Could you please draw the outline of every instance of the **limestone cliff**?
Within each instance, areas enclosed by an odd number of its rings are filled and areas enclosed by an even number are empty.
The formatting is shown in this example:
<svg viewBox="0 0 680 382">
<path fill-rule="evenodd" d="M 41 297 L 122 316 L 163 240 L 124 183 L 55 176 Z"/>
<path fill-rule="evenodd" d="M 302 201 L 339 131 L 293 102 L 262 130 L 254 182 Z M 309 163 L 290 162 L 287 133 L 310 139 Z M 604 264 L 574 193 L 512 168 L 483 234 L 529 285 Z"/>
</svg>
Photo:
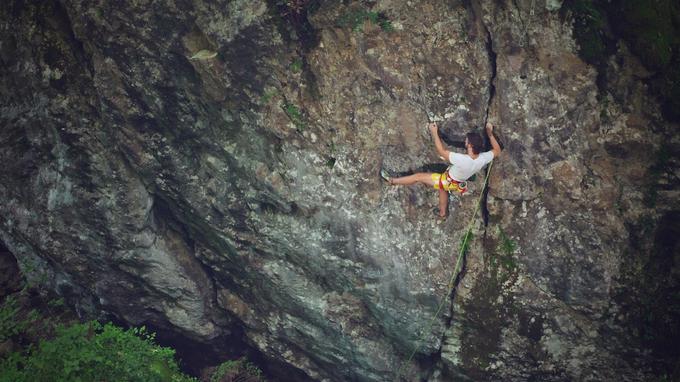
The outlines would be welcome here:
<svg viewBox="0 0 680 382">
<path fill-rule="evenodd" d="M 0 7 L 0 162 L 0 239 L 30 278 L 45 283 L 88 317 L 110 317 L 136 325 L 144 323 L 219 355 L 238 347 L 261 355 L 281 380 L 393 381 L 403 365 L 403 380 L 464 380 L 643 380 L 670 373 L 678 358 L 679 199 L 677 189 L 678 129 L 664 120 L 643 79 L 651 75 L 621 40 L 606 63 L 607 81 L 598 87 L 597 70 L 579 58 L 570 14 L 559 1 L 351 1 L 53 0 L 41 2 L 6 1 Z M 464 231 L 483 187 L 483 175 L 472 182 L 473 196 L 452 199 L 450 219 L 438 225 L 432 214 L 437 195 L 424 187 L 388 187 L 377 177 L 380 166 L 397 173 L 428 169 L 438 161 L 425 125 L 429 118 L 437 119 L 448 143 L 457 144 L 468 130 L 492 121 L 505 150 L 492 169 L 482 215 L 474 219 L 474 238 L 450 300 L 448 287 Z M 443 314 L 435 315 L 441 299 L 446 302 Z"/>
</svg>

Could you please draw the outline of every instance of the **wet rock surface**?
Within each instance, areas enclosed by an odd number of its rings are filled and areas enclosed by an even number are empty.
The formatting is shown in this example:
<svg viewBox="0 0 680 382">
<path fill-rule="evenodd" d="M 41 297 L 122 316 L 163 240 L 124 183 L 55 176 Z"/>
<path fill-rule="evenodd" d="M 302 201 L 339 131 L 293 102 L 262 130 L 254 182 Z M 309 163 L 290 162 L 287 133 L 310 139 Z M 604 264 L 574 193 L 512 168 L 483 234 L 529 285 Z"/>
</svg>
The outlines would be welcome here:
<svg viewBox="0 0 680 382">
<path fill-rule="evenodd" d="M 30 279 L 46 284 L 86 317 L 113 317 L 134 325 L 149 324 L 168 335 L 219 354 L 255 353 L 280 380 L 378 381 L 405 380 L 643 380 L 670 373 L 677 359 L 678 255 L 677 126 L 667 124 L 638 74 L 643 68 L 622 42 L 609 62 L 608 86 L 598 90 L 595 69 L 579 59 L 569 17 L 559 13 L 561 2 L 441 2 L 435 1 L 311 2 L 298 10 L 296 2 L 234 1 L 135 1 L 114 3 L 67 0 L 28 4 L 12 0 L 1 5 L 0 134 L 0 238 Z M 488 226 L 476 215 L 472 242 L 452 300 L 447 297 L 460 242 L 484 185 L 483 173 L 472 183 L 473 196 L 452 199 L 449 220 L 438 225 L 432 214 L 438 195 L 425 187 L 387 187 L 377 175 L 381 166 L 397 174 L 423 170 L 439 162 L 425 126 L 428 117 L 438 120 L 446 142 L 461 142 L 467 130 L 493 121 L 505 150 L 492 167 L 486 201 Z M 370 22 L 373 13 L 390 24 Z"/>
</svg>

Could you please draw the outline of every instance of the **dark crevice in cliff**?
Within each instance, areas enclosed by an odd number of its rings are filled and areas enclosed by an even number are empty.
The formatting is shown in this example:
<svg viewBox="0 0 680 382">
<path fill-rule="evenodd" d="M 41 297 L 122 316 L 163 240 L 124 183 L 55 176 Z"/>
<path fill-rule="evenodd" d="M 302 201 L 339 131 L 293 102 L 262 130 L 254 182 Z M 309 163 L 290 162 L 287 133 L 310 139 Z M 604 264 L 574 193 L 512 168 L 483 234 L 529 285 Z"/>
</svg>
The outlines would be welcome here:
<svg viewBox="0 0 680 382">
<path fill-rule="evenodd" d="M 0 241 L 0 301 L 6 296 L 19 291 L 24 285 L 23 277 L 19 269 L 17 260 L 1 240 Z"/>
<path fill-rule="evenodd" d="M 680 210 L 676 209 L 664 213 L 659 219 L 653 234 L 649 235 L 653 240 L 649 257 L 640 271 L 639 278 L 641 299 L 639 305 L 631 310 L 637 313 L 639 336 L 644 346 L 651 350 L 661 369 L 665 369 L 668 374 L 680 376 L 680 370 L 674 370 L 680 363 L 680 329 L 677 324 L 680 320 L 680 265 L 677 260 L 680 255 Z"/>
<path fill-rule="evenodd" d="M 46 19 L 52 26 L 56 30 L 60 31 L 69 45 L 76 61 L 75 64 L 80 64 L 88 70 L 89 77 L 92 78 L 95 72 L 91 56 L 87 54 L 83 42 L 76 37 L 70 15 L 64 7 L 59 1 L 54 1 L 53 12 L 46 17 Z"/>
<path fill-rule="evenodd" d="M 322 3 L 318 0 L 305 0 L 289 1 L 267 0 L 269 8 L 274 11 L 273 17 L 278 20 L 277 25 L 283 38 L 288 40 L 287 42 L 295 41 L 299 43 L 303 51 L 306 52 L 317 46 L 320 38 L 317 31 L 311 23 L 308 16 L 319 8 Z"/>
<path fill-rule="evenodd" d="M 303 89 L 307 91 L 311 99 L 316 99 L 321 96 L 318 88 L 316 76 L 312 70 L 306 54 L 319 44 L 320 38 L 319 32 L 309 20 L 310 15 L 317 11 L 321 5 L 321 0 L 306 0 L 288 1 L 268 0 L 267 2 L 276 26 L 280 34 L 289 46 L 295 47 L 295 53 L 296 57 L 293 62 L 301 62 L 301 76 L 306 85 Z"/>
<path fill-rule="evenodd" d="M 486 111 L 484 125 L 489 121 L 490 110 L 495 97 L 496 87 L 495 85 L 497 73 L 497 55 L 493 48 L 493 42 L 491 33 L 488 27 L 485 24 L 486 36 L 486 46 L 489 59 L 490 70 L 489 89 L 489 96 Z M 481 212 L 485 227 L 488 226 L 489 217 L 489 213 L 487 205 L 488 195 L 489 190 L 488 185 L 484 188 L 481 203 Z M 483 133 L 485 140 L 486 151 L 491 148 L 490 142 L 486 134 Z M 482 129 L 486 129 L 483 125 Z"/>
<path fill-rule="evenodd" d="M 598 90 L 598 97 L 602 97 L 607 91 L 609 57 L 617 50 L 617 41 L 609 24 L 606 10 L 603 2 L 588 2 L 581 0 L 566 0 L 560 10 L 560 16 L 565 20 L 569 15 L 573 20 L 573 35 L 579 47 L 578 52 L 580 57 L 589 64 L 594 66 L 597 72 L 596 83 Z"/>
<path fill-rule="evenodd" d="M 483 26 L 486 36 L 485 44 L 489 59 L 489 65 L 490 71 L 488 97 L 484 119 L 484 126 L 488 120 L 496 92 L 495 84 L 497 73 L 497 55 L 493 48 L 493 42 L 491 33 L 488 27 L 484 23 L 481 17 L 481 11 L 472 4 L 468 8 L 473 17 L 479 17 L 479 24 Z M 449 295 L 450 301 L 449 310 L 449 314 L 444 325 L 445 329 L 443 333 L 438 351 L 430 357 L 434 365 L 441 359 L 442 353 L 442 348 L 446 339 L 446 334 L 452 326 L 454 315 L 454 301 L 457 294 L 457 288 L 465 276 L 467 269 L 467 250 L 464 250 L 461 262 L 461 270 L 455 278 Z M 488 186 L 484 188 L 480 208 L 485 228 L 488 224 L 489 214 L 487 206 L 488 190 Z M 490 143 L 485 133 L 482 134 L 485 138 L 486 150 L 490 149 Z M 483 172 L 481 175 L 485 177 L 487 173 Z M 432 368 L 428 368 L 431 374 L 433 372 Z M 483 234 L 486 235 L 486 229 Z M 483 132 L 485 127 L 482 127 Z"/>
<path fill-rule="evenodd" d="M 208 343 L 203 343 L 181 335 L 174 331 L 149 323 L 143 324 L 156 334 L 157 342 L 163 346 L 169 346 L 176 350 L 182 371 L 198 377 L 203 369 L 207 367 L 216 366 L 229 359 L 236 359 L 240 357 L 245 357 L 263 371 L 264 375 L 272 380 L 287 382 L 312 381 L 305 373 L 293 367 L 278 360 L 267 357 L 255 348 L 250 346 L 241 339 L 246 337 L 242 328 L 236 327 L 227 335 L 221 336 Z M 119 325 L 125 326 L 123 322 Z"/>
</svg>

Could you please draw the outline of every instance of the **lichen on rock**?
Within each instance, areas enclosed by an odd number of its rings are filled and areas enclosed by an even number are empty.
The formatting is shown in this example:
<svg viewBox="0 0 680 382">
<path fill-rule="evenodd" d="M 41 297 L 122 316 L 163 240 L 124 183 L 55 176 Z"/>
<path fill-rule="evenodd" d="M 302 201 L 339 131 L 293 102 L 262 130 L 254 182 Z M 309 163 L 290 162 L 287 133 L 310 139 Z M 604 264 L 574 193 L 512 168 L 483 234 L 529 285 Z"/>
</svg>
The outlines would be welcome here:
<svg viewBox="0 0 680 382">
<path fill-rule="evenodd" d="M 679 353 L 659 337 L 680 338 L 676 331 L 654 329 L 654 324 L 677 324 L 677 263 L 669 253 L 677 253 L 677 126 L 665 122 L 658 102 L 637 75 L 642 65 L 621 40 L 605 64 L 608 82 L 600 83 L 596 69 L 579 57 L 572 21 L 557 12 L 563 2 L 309 1 L 127 1 L 116 5 L 70 0 L 28 4 L 12 0 L 0 7 L 0 101 L 0 162 L 0 239 L 25 272 L 67 299 L 85 317 L 113 318 L 135 325 L 146 324 L 222 358 L 255 353 L 266 372 L 282 380 L 357 381 L 426 380 L 640 380 L 671 375 Z M 437 193 L 424 187 L 390 187 L 377 176 L 381 167 L 398 174 L 436 169 L 439 162 L 425 125 L 436 117 L 445 141 L 459 151 L 466 133 L 492 121 L 505 151 L 494 162 L 486 190 L 482 174 L 470 181 L 473 197 L 452 197 L 448 221 L 438 225 L 430 210 L 437 205 Z M 474 234 L 460 274 L 452 274 L 462 236 L 471 221 Z M 644 301 L 659 301 L 669 305 L 646 318 L 631 308 Z M 475 214 L 478 197 L 483 196 L 487 220 Z M 347 15 L 359 15 L 360 28 L 341 20 Z M 658 273 L 666 284 L 653 282 Z"/>
</svg>

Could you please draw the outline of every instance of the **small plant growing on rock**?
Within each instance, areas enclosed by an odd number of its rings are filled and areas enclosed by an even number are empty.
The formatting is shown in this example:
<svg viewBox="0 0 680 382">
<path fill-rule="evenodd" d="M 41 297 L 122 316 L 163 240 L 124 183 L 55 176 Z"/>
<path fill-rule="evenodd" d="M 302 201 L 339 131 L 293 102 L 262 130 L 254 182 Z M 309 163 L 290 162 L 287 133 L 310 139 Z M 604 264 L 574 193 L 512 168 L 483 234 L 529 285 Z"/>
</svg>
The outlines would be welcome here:
<svg viewBox="0 0 680 382">
<path fill-rule="evenodd" d="M 289 68 L 293 73 L 297 73 L 301 71 L 303 66 L 303 63 L 301 59 L 297 58 L 290 64 Z"/>
<path fill-rule="evenodd" d="M 498 227 L 499 240 L 496 251 L 490 254 L 489 260 L 490 270 L 495 280 L 502 284 L 511 279 L 516 274 L 517 264 L 513 255 L 517 249 L 517 243 L 513 240 L 509 238 L 502 228 Z"/>
<path fill-rule="evenodd" d="M 472 230 L 470 228 L 461 239 L 460 250 L 461 254 L 467 252 L 470 246 L 470 244 L 473 238 Z"/>
<path fill-rule="evenodd" d="M 265 104 L 269 102 L 274 97 L 278 95 L 278 93 L 276 89 L 272 89 L 274 90 L 265 91 L 265 92 L 261 97 L 260 99 L 261 103 Z"/>
<path fill-rule="evenodd" d="M 13 296 L 7 296 L 0 308 L 0 343 L 1 343 L 16 336 L 27 328 L 30 322 L 26 320 L 18 320 L 18 314 L 20 310 L 19 305 Z"/>
<path fill-rule="evenodd" d="M 338 19 L 338 26 L 345 27 L 349 26 L 354 32 L 363 31 L 363 27 L 366 22 L 369 22 L 380 27 L 383 31 L 388 32 L 393 31 L 394 27 L 389 19 L 384 14 L 364 9 L 362 9 L 351 11 L 346 13 Z"/>
<path fill-rule="evenodd" d="M 506 256 L 510 256 L 514 254 L 515 250 L 517 249 L 517 245 L 516 242 L 509 238 L 505 233 L 500 227 L 498 227 L 499 235 L 501 240 L 500 245 L 500 249 Z"/>
<path fill-rule="evenodd" d="M 283 109 L 285 113 L 291 121 L 299 131 L 302 131 L 307 127 L 303 120 L 302 112 L 295 104 L 286 102 L 283 106 Z"/>
</svg>

